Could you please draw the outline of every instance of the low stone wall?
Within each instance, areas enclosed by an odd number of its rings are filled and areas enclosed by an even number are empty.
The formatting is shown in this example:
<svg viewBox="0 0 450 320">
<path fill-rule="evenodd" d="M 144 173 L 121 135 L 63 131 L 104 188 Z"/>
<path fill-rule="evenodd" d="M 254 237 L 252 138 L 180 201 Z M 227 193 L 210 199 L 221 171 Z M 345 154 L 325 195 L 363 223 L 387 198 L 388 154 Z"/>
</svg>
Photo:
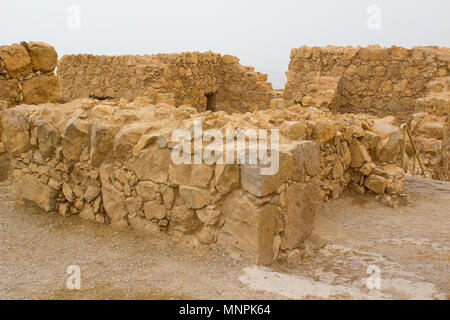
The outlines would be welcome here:
<svg viewBox="0 0 450 320">
<path fill-rule="evenodd" d="M 59 101 L 59 82 L 54 73 L 58 58 L 55 49 L 51 46 L 47 44 L 39 42 L 23 42 L 20 44 L 14 44 L 10 46 L 0 46 L 0 109 L 22 103 L 31 104 L 36 104 Z"/>
<path fill-rule="evenodd" d="M 193 246 L 205 245 L 259 264 L 268 264 L 277 259 L 298 259 L 306 252 L 314 226 L 316 209 L 321 202 L 338 197 L 349 187 L 360 193 L 373 193 L 388 204 L 395 205 L 405 197 L 402 181 L 403 172 L 392 164 L 400 155 L 398 128 L 390 124 L 390 119 L 379 119 L 364 115 L 349 115 L 337 116 L 314 108 L 286 107 L 273 102 L 270 109 L 244 114 L 227 115 L 223 112 L 199 112 L 194 108 L 187 106 L 176 107 L 162 103 L 151 105 L 142 97 L 131 103 L 121 103 L 83 99 L 60 105 L 20 106 L 2 111 L 0 115 L 3 142 L 5 149 L 12 157 L 12 174 L 15 198 L 19 201 L 30 201 L 46 211 L 54 211 L 65 216 L 78 215 L 82 218 L 119 227 L 129 226 L 147 234 L 167 233 L 174 239 L 189 243 Z M 228 128 L 233 133 L 223 143 L 233 142 L 232 154 L 236 155 L 238 150 L 247 150 L 246 140 L 253 139 L 241 130 L 252 129 L 279 130 L 279 169 L 271 175 L 263 175 L 263 165 L 246 162 L 227 164 L 205 161 L 195 164 L 175 163 L 171 154 L 179 147 L 174 134 L 181 127 L 193 135 L 184 138 L 185 142 L 196 144 L 198 120 L 204 130 L 215 129 L 225 134 Z M 202 150 L 209 150 L 212 139 L 203 135 Z M 188 147 L 189 160 L 193 160 L 192 149 Z M 238 147 L 238 141 L 244 141 L 245 148 Z M 270 153 L 275 152 L 270 138 Z"/>
<path fill-rule="evenodd" d="M 239 59 L 233 56 L 216 54 L 211 52 L 202 53 L 194 52 L 189 52 L 178 54 L 162 54 L 142 56 L 111 56 L 73 55 L 61 57 L 58 67 L 58 75 L 61 80 L 61 95 L 65 102 L 78 98 L 124 99 L 133 100 L 139 96 L 151 98 L 154 103 L 160 102 L 171 103 L 177 106 L 188 104 L 194 106 L 200 111 L 208 109 L 216 111 L 241 112 L 266 108 L 271 98 L 272 88 L 271 84 L 267 82 L 267 76 L 254 71 L 252 67 L 244 67 L 239 64 Z"/>
<path fill-rule="evenodd" d="M 382 48 L 378 46 L 370 46 L 366 48 L 356 47 L 303 47 L 292 50 L 285 92 L 285 98 L 289 104 L 301 103 L 305 106 L 313 105 L 319 107 L 313 103 L 318 99 L 312 99 L 317 91 L 328 92 L 332 97 L 336 96 L 337 103 L 329 104 L 334 112 L 363 112 L 381 115 L 394 115 L 402 117 L 405 113 L 411 115 L 415 109 L 416 99 L 421 97 L 426 91 L 427 84 L 434 79 L 449 75 L 450 55 L 449 48 L 427 47 L 416 47 L 409 49 L 394 46 L 390 48 Z M 340 86 L 336 86 L 332 81 L 330 86 L 320 86 L 321 77 L 330 78 L 335 78 Z"/>
</svg>

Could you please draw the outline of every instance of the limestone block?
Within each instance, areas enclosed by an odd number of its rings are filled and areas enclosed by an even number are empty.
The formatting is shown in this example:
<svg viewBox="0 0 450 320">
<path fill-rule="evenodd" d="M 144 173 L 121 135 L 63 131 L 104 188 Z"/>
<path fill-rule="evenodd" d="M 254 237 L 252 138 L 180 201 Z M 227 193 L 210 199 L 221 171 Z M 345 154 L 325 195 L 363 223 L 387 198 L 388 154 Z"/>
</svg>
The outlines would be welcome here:
<svg viewBox="0 0 450 320">
<path fill-rule="evenodd" d="M 387 183 L 386 179 L 380 176 L 373 174 L 372 174 L 366 178 L 364 182 L 364 185 L 370 190 L 376 193 L 377 194 L 383 194 L 385 191 Z"/>
<path fill-rule="evenodd" d="M 180 186 L 179 193 L 186 207 L 194 209 L 200 209 L 204 207 L 210 203 L 211 197 L 209 190 L 192 186 Z"/>
<path fill-rule="evenodd" d="M 59 80 L 56 76 L 52 75 L 42 75 L 40 76 L 36 76 L 29 80 L 25 80 L 23 84 L 23 91 L 24 103 L 29 104 L 38 104 L 52 102 L 54 103 L 59 101 L 60 97 L 60 87 Z"/>
<path fill-rule="evenodd" d="M 167 214 L 167 209 L 163 206 L 165 205 L 161 204 L 157 201 L 151 201 L 144 203 L 144 210 L 145 218 L 149 220 L 156 219 L 160 220 L 165 218 Z"/>
<path fill-rule="evenodd" d="M 313 230 L 316 212 L 320 203 L 320 182 L 318 178 L 316 178 L 306 183 L 296 183 L 291 185 L 287 190 L 286 198 L 287 200 L 286 206 L 283 212 L 285 219 L 284 233 L 282 237 L 281 246 L 282 250 L 296 248 L 304 242 L 310 235 Z"/>
<path fill-rule="evenodd" d="M 130 216 L 129 219 L 130 224 L 131 228 L 132 228 L 143 233 L 147 235 L 156 235 L 160 234 L 160 229 L 158 225 L 157 224 L 145 219 L 138 216 Z"/>
<path fill-rule="evenodd" d="M 389 124 L 387 119 L 376 119 L 372 128 L 373 132 L 380 136 L 380 140 L 377 145 L 376 151 L 376 155 L 379 161 L 387 163 L 388 162 L 395 161 L 395 158 L 400 152 L 402 137 L 402 135 L 399 128 L 391 124 Z"/>
<path fill-rule="evenodd" d="M 226 194 L 239 185 L 239 166 L 235 164 L 236 165 L 217 164 L 215 168 L 215 173 L 214 177 L 215 181 L 215 187 L 221 194 Z"/>
<path fill-rule="evenodd" d="M 15 78 L 29 74 L 32 71 L 31 66 L 31 60 L 26 48 L 23 46 L 18 44 L 14 44 L 10 46 L 0 46 L 0 58 L 4 63 L 10 77 Z"/>
<path fill-rule="evenodd" d="M 59 132 L 48 122 L 44 120 L 37 120 L 35 123 L 38 146 L 41 154 L 43 158 L 48 158 L 53 155 L 58 143 L 59 136 Z"/>
<path fill-rule="evenodd" d="M 20 102 L 19 81 L 15 79 L 3 80 L 5 79 L 0 79 L 0 100 L 7 101 L 5 102 L 9 105 L 14 105 L 19 102 Z"/>
<path fill-rule="evenodd" d="M 353 168 L 358 168 L 368 162 L 371 162 L 371 158 L 368 152 L 363 144 L 358 140 L 354 138 L 350 144 L 349 147 L 351 157 L 351 161 L 350 166 Z"/>
<path fill-rule="evenodd" d="M 58 56 L 56 51 L 54 47 L 50 45 L 40 42 L 28 42 L 28 50 L 31 60 L 33 71 L 52 72 L 55 68 L 57 64 L 58 60 Z"/>
<path fill-rule="evenodd" d="M 14 191 L 15 197 L 24 200 L 30 201 L 46 212 L 50 212 L 56 210 L 56 199 L 58 192 L 52 189 L 42 182 L 37 178 L 31 175 L 23 173 L 22 171 L 14 170 Z"/>
<path fill-rule="evenodd" d="M 125 200 L 126 199 L 125 194 L 115 189 L 108 178 L 113 174 L 113 166 L 110 164 L 102 164 L 100 167 L 100 176 L 102 184 L 101 190 L 102 198 L 102 202 L 105 210 L 113 225 L 120 227 L 128 226 L 128 218 L 127 220 L 128 212 Z"/>
<path fill-rule="evenodd" d="M 262 169 L 268 167 L 261 164 L 242 164 L 240 167 L 240 178 L 242 188 L 258 197 L 262 197 L 274 192 L 290 177 L 293 169 L 293 156 L 290 150 L 279 150 L 278 165 L 278 170 L 273 174 L 263 175 Z"/>
<path fill-rule="evenodd" d="M 30 139 L 30 135 L 28 129 L 28 112 L 24 109 L 8 109 L 0 112 L 0 122 L 2 130 L 2 138 L 5 150 L 13 154 L 13 156 L 18 156 L 23 153 L 27 152 L 31 148 Z"/>
<path fill-rule="evenodd" d="M 75 161 L 79 160 L 82 150 L 82 146 L 89 146 L 90 136 L 90 126 L 88 122 L 75 118 L 70 119 L 65 127 L 62 139 L 62 152 L 65 158 L 71 161 Z"/>
<path fill-rule="evenodd" d="M 259 207 L 252 202 L 247 194 L 240 189 L 236 189 L 227 196 L 222 208 L 225 219 L 225 223 L 223 227 L 219 232 L 217 243 L 218 247 L 230 254 L 234 256 L 240 256 L 254 263 L 263 264 L 268 264 L 272 262 L 273 254 L 273 239 L 275 231 L 276 219 L 276 209 L 275 205 L 268 203 Z"/>
</svg>

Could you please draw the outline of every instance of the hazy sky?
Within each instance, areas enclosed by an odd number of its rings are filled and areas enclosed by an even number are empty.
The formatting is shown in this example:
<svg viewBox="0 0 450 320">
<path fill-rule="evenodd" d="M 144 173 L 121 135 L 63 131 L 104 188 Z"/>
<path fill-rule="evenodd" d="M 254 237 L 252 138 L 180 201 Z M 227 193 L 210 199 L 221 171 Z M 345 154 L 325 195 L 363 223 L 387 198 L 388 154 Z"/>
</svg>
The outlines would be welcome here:
<svg viewBox="0 0 450 320">
<path fill-rule="evenodd" d="M 23 41 L 43 41 L 55 46 L 60 56 L 73 53 L 86 53 L 116 55 L 121 54 L 145 54 L 211 50 L 218 53 L 237 55 L 243 65 L 254 65 L 256 70 L 269 74 L 269 79 L 276 88 L 283 87 L 291 48 L 303 45 L 358 45 L 379 44 L 383 46 L 399 45 L 407 47 L 418 45 L 450 46 L 450 0 L 295 0 L 259 1 L 239 0 L 129 0 L 125 1 L 103 0 L 1 0 L 0 45 Z M 78 30 L 76 10 L 68 12 L 71 6 L 80 9 Z"/>
</svg>

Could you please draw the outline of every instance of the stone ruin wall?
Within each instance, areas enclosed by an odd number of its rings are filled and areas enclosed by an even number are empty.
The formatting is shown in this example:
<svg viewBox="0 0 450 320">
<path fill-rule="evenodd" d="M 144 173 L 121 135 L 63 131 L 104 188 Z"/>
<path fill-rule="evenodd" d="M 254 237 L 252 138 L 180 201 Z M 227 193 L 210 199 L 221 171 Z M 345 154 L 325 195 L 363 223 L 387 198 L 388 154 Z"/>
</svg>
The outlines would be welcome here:
<svg viewBox="0 0 450 320">
<path fill-rule="evenodd" d="M 2 111 L 0 117 L 4 147 L 13 157 L 11 167 L 15 197 L 22 202 L 30 202 L 49 212 L 57 212 L 64 216 L 78 215 L 82 218 L 104 224 L 110 223 L 117 227 L 129 226 L 144 233 L 153 235 L 166 234 L 172 238 L 193 246 L 205 245 L 259 264 L 268 264 L 277 259 L 294 261 L 307 254 L 317 244 L 311 236 L 317 207 L 323 201 L 337 198 L 349 187 L 360 193 L 372 193 L 388 204 L 395 205 L 406 199 L 402 184 L 403 172 L 393 164 L 387 164 L 400 155 L 397 141 L 400 130 L 385 119 L 379 119 L 366 115 L 350 115 L 336 116 L 318 109 L 293 106 L 286 108 L 272 108 L 251 113 L 229 115 L 223 112 L 200 112 L 195 108 L 186 106 L 176 107 L 164 103 L 150 104 L 146 98 L 139 98 L 130 103 L 81 99 L 63 105 L 20 106 Z M 280 130 L 280 168 L 275 175 L 263 176 L 260 165 L 183 164 L 175 165 L 169 155 L 176 144 L 172 139 L 173 130 L 180 128 L 192 129 L 194 119 L 201 119 L 203 130 L 214 128 L 222 130 L 255 128 Z M 203 142 L 203 148 L 210 143 Z"/>
<path fill-rule="evenodd" d="M 294 260 L 308 254 L 317 244 L 312 234 L 316 209 L 321 202 L 338 198 L 347 188 L 362 193 L 371 193 L 388 205 L 396 206 L 407 201 L 403 186 L 403 171 L 400 167 L 402 135 L 395 117 L 378 118 L 367 114 L 333 114 L 328 110 L 339 105 L 343 82 L 340 77 L 322 76 L 307 86 L 309 97 L 294 89 L 290 73 L 284 99 L 273 99 L 272 89 L 265 76 L 255 72 L 252 68 L 240 66 L 237 58 L 209 53 L 171 55 L 105 57 L 88 55 L 66 56 L 60 60 L 58 71 L 61 82 L 61 94 L 63 101 L 86 97 L 62 104 L 23 105 L 0 112 L 0 154 L 13 157 L 9 169 L 14 185 L 14 193 L 18 201 L 32 203 L 47 211 L 122 227 L 128 226 L 148 234 L 164 234 L 193 246 L 205 245 L 260 264 L 268 264 L 275 260 Z M 201 119 L 204 129 L 279 129 L 281 138 L 280 169 L 274 176 L 262 176 L 260 166 L 240 164 L 231 165 L 211 164 L 175 165 L 169 157 L 175 143 L 170 138 L 176 128 L 192 128 L 194 119 Z M 416 104 L 424 109 L 412 116 L 411 127 L 422 135 L 423 148 L 431 155 L 439 152 L 448 134 L 442 116 L 436 113 L 436 103 L 448 90 L 448 82 L 442 77 L 427 85 L 426 96 Z M 208 103 L 207 95 L 215 93 L 216 112 L 206 111 Z M 331 58 L 326 64 L 328 69 L 335 63 Z M 411 146 L 407 145 L 406 152 L 410 157 Z M 310 58 L 318 55 L 315 48 Z"/>
<path fill-rule="evenodd" d="M 58 58 L 56 50 L 50 45 L 40 42 L 21 42 L 23 43 L 6 46 L 0 46 L 0 110 L 23 103 L 28 104 L 35 104 L 59 101 L 59 81 L 53 72 L 57 64 Z M 5 150 L 2 143 L 2 135 L 0 129 L 0 182 L 7 178 L 10 156 Z"/>
<path fill-rule="evenodd" d="M 390 48 L 382 48 L 378 46 L 370 46 L 366 48 L 356 47 L 303 47 L 291 50 L 291 58 L 287 75 L 287 82 L 285 92 L 285 99 L 291 103 L 301 103 L 306 106 L 312 103 L 309 98 L 314 95 L 314 91 L 325 89 L 317 85 L 323 77 L 336 85 L 328 89 L 338 88 L 336 102 L 332 107 L 334 112 L 354 112 L 371 113 L 379 115 L 394 115 L 407 113 L 411 114 L 415 112 L 416 99 L 422 97 L 426 91 L 427 84 L 434 79 L 448 76 L 450 64 L 450 48 L 418 47 L 407 49 L 394 46 Z"/>
<path fill-rule="evenodd" d="M 160 54 L 148 56 L 113 56 L 73 55 L 61 57 L 58 67 L 58 75 L 61 81 L 61 96 L 64 101 L 70 101 L 77 98 L 117 99 L 124 98 L 131 101 L 140 96 L 151 98 L 154 103 L 160 102 L 171 103 L 177 106 L 186 105 L 194 106 L 201 111 L 206 111 L 208 102 L 206 96 L 211 96 L 211 109 L 232 112 L 244 112 L 250 109 L 255 110 L 266 108 L 271 100 L 272 86 L 267 81 L 267 76 L 254 71 L 252 67 L 240 66 L 238 58 L 227 55 L 222 56 L 211 52 L 201 53 L 191 52 L 179 54 Z"/>
<path fill-rule="evenodd" d="M 59 82 L 54 73 L 58 59 L 57 51 L 51 46 L 47 44 L 39 42 L 23 42 L 20 44 L 15 44 L 8 46 L 0 46 L 0 108 L 4 108 L 22 103 L 29 104 L 36 104 L 48 102 L 59 102 Z"/>
<path fill-rule="evenodd" d="M 450 112 L 449 70 L 450 66 L 450 48 L 416 47 L 409 49 L 394 46 L 390 48 L 382 48 L 378 46 L 371 46 L 366 48 L 354 47 L 304 47 L 292 49 L 284 97 L 287 105 L 298 103 L 305 107 L 310 106 L 330 110 L 334 113 L 367 113 L 382 116 L 390 115 L 395 116 L 396 123 L 407 123 L 410 127 L 417 148 L 426 168 L 427 176 L 441 180 L 450 180 L 449 158 L 450 146 L 448 139 L 450 128 L 449 116 Z M 408 140 L 406 148 L 408 162 L 407 167 L 412 171 L 413 149 Z M 421 172 L 418 163 L 414 174 Z"/>
</svg>

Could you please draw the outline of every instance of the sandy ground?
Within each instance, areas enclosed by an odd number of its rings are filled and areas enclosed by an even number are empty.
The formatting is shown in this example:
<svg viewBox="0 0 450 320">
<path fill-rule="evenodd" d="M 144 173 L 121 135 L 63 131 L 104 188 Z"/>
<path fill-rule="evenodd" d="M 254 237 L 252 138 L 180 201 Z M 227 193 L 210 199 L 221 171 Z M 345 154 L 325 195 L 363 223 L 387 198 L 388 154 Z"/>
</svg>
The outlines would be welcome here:
<svg viewBox="0 0 450 320">
<path fill-rule="evenodd" d="M 406 182 L 412 204 L 396 209 L 385 207 L 371 198 L 355 195 L 348 195 L 339 200 L 323 205 L 318 215 L 315 232 L 328 242 L 326 246 L 297 266 L 276 265 L 270 268 L 252 266 L 244 262 L 237 262 L 213 250 L 184 248 L 163 236 L 157 239 L 144 236 L 132 230 L 116 230 L 111 227 L 83 221 L 76 217 L 66 218 L 32 209 L 14 207 L 8 183 L 0 185 L 0 299 L 450 299 L 450 183 L 434 182 L 411 178 Z M 81 270 L 81 290 L 70 290 L 66 288 L 67 275 L 66 270 L 69 265 L 78 265 Z M 380 279 L 380 289 L 368 289 L 367 277 L 370 283 L 378 283 L 372 279 Z M 368 273 L 369 266 L 376 274 Z"/>
</svg>

